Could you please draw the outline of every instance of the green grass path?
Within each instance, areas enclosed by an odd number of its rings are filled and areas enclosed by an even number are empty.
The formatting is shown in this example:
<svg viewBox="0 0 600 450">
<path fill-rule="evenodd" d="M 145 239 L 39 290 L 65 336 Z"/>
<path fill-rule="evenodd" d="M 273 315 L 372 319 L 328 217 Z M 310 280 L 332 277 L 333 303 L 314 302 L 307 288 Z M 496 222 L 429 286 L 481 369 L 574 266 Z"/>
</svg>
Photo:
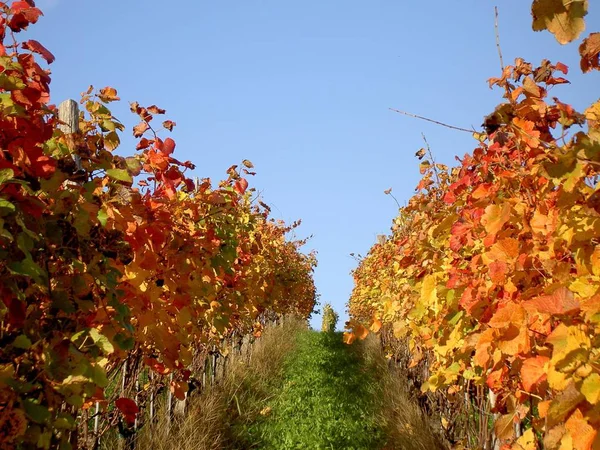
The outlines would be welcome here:
<svg viewBox="0 0 600 450">
<path fill-rule="evenodd" d="M 340 333 L 322 333 L 307 331 L 298 334 L 296 349 L 286 359 L 281 389 L 269 403 L 270 411 L 263 419 L 252 425 L 247 431 L 254 442 L 260 442 L 258 448 L 271 449 L 375 449 L 382 447 L 384 440 L 383 432 L 379 427 L 376 418 L 377 405 L 376 382 L 369 367 L 364 364 L 356 347 L 343 344 Z"/>
</svg>

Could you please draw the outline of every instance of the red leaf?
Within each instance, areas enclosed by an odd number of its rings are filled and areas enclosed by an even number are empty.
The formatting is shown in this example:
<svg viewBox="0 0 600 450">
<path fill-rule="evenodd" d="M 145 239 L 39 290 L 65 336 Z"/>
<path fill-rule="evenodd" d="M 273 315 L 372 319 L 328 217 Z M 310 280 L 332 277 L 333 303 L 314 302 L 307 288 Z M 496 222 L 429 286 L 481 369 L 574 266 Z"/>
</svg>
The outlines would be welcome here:
<svg viewBox="0 0 600 450">
<path fill-rule="evenodd" d="M 120 410 L 124 417 L 126 422 L 130 425 L 134 423 L 136 416 L 139 411 L 137 404 L 133 400 L 126 398 L 120 398 L 115 401 L 116 407 Z"/>
<path fill-rule="evenodd" d="M 176 144 L 174 140 L 170 138 L 166 138 L 163 144 L 163 153 L 168 156 L 172 154 L 175 148 Z"/>
<path fill-rule="evenodd" d="M 11 6 L 11 8 L 13 15 L 8 24 L 12 31 L 18 32 L 26 28 L 29 24 L 36 23 L 40 15 L 43 15 L 40 9 L 31 6 L 27 1 L 15 1 Z"/>
<path fill-rule="evenodd" d="M 149 140 L 146 138 L 141 138 L 136 147 L 136 150 L 142 150 L 147 148 L 154 142 L 153 140 Z"/>
<path fill-rule="evenodd" d="M 55 59 L 54 55 L 43 46 L 42 44 L 35 40 L 29 40 L 22 43 L 22 48 L 39 54 L 46 60 L 48 64 L 51 64 Z"/>
<path fill-rule="evenodd" d="M 245 192 L 248 186 L 248 182 L 244 178 L 240 178 L 240 179 L 236 181 L 234 185 L 234 189 L 241 195 Z"/>
</svg>

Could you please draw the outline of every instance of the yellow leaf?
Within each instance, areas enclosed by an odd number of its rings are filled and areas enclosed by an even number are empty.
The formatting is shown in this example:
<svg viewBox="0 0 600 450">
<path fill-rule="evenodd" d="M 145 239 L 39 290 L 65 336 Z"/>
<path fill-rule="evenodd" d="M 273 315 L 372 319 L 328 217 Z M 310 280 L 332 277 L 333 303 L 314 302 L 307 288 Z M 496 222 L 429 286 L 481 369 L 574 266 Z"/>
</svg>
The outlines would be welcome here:
<svg viewBox="0 0 600 450">
<path fill-rule="evenodd" d="M 523 433 L 521 437 L 516 441 L 515 450 L 537 450 L 536 438 L 532 428 L 530 428 Z"/>
<path fill-rule="evenodd" d="M 437 300 L 436 277 L 433 275 L 427 275 L 424 279 L 422 284 L 421 293 L 421 301 L 424 306 L 432 306 L 437 310 Z"/>
<path fill-rule="evenodd" d="M 511 207 L 509 203 L 505 203 L 501 206 L 495 205 L 490 205 L 486 207 L 484 215 L 482 217 L 481 221 L 484 226 L 486 231 L 490 234 L 495 234 L 499 232 L 507 221 L 510 219 Z"/>
<path fill-rule="evenodd" d="M 409 330 L 406 327 L 403 322 L 399 321 L 397 321 L 393 323 L 393 332 L 396 339 L 399 339 L 405 336 Z"/>
<path fill-rule="evenodd" d="M 586 400 L 592 404 L 597 404 L 600 400 L 600 375 L 596 373 L 592 373 L 584 380 L 581 389 L 582 394 L 586 397 Z"/>
<path fill-rule="evenodd" d="M 574 360 L 580 360 L 582 356 L 587 354 L 591 344 L 590 339 L 583 330 L 574 326 L 568 326 L 562 323 L 547 337 L 547 342 L 553 345 L 552 362 L 555 365 L 559 364 L 563 366 Z M 587 360 L 587 357 L 583 359 Z"/>
<path fill-rule="evenodd" d="M 546 29 L 552 33 L 560 44 L 565 44 L 574 40 L 585 30 L 585 23 L 583 17 L 587 14 L 588 4 L 588 0 L 534 0 L 532 5 L 533 27 L 533 31 L 541 31 Z"/>
</svg>

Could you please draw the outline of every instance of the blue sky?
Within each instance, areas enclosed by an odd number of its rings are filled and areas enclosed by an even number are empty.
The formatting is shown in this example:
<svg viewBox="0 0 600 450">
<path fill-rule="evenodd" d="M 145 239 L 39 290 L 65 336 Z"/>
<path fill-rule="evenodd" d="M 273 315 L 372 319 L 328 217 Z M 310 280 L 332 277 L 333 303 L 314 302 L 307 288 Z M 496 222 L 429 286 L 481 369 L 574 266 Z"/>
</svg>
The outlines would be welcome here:
<svg viewBox="0 0 600 450">
<path fill-rule="evenodd" d="M 497 2 L 482 0 L 413 2 L 385 0 L 307 0 L 181 1 L 175 2 L 116 0 L 37 0 L 45 15 L 27 34 L 43 43 L 58 58 L 52 65 L 52 102 L 75 98 L 91 84 L 96 87 L 115 86 L 124 102 L 112 111 L 130 128 L 136 122 L 128 110 L 128 102 L 137 101 L 143 105 L 158 104 L 175 123 L 176 157 L 196 163 L 196 176 L 220 179 L 230 165 L 249 158 L 259 173 L 249 182 L 260 191 L 276 217 L 289 221 L 303 219 L 298 237 L 313 236 L 306 249 L 318 251 L 319 266 L 314 276 L 323 302 L 330 302 L 341 315 L 341 326 L 346 319 L 345 306 L 353 285 L 350 273 L 357 263 L 349 253 L 365 255 L 378 234 L 387 234 L 398 207 L 383 191 L 389 187 L 402 205 L 413 193 L 420 176 L 414 154 L 423 144 L 421 133 L 426 135 L 437 161 L 449 164 L 476 146 L 470 135 L 390 112 L 390 106 L 465 128 L 478 127 L 500 100 L 501 92 L 488 89 L 486 79 L 498 75 L 500 65 L 495 42 L 494 5 L 499 5 L 502 52 L 507 65 L 518 56 L 537 64 L 543 57 L 569 65 L 571 86 L 555 88 L 552 94 L 582 110 L 600 95 L 598 72 L 582 76 L 578 67 L 577 44 L 561 47 L 550 34 L 531 32 L 530 1 L 508 0 Z M 600 31 L 600 10 L 591 2 L 587 31 Z M 134 153 L 133 139 L 126 138 L 121 153 Z M 312 324 L 319 327 L 321 317 L 315 315 Z"/>
</svg>

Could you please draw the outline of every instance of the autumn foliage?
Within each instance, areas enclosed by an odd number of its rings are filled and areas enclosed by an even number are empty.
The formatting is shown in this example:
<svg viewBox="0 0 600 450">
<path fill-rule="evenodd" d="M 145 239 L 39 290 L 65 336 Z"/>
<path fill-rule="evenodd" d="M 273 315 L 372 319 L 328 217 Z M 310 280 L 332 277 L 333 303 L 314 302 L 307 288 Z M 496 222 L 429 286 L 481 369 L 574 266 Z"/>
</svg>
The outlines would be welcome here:
<svg viewBox="0 0 600 450">
<path fill-rule="evenodd" d="M 460 401 L 472 394 L 472 386 L 484 386 L 493 395 L 494 433 L 504 448 L 527 449 L 592 449 L 600 444 L 600 285 L 600 100 L 581 112 L 549 95 L 550 88 L 567 82 L 567 66 L 545 60 L 537 68 L 519 58 L 498 77 L 489 80 L 491 86 L 502 90 L 504 101 L 484 122 L 485 132 L 474 134 L 480 145 L 451 169 L 428 158 L 425 150 L 418 152 L 422 177 L 416 192 L 394 222 L 391 235 L 385 242 L 374 245 L 354 273 L 355 287 L 350 300 L 349 342 L 384 327 L 400 339 L 405 339 L 412 350 L 412 366 L 429 357 L 429 378 L 422 387 L 423 391 L 445 390 Z M 587 2 L 547 1 L 534 1 L 534 29 L 559 27 L 558 40 L 564 44 L 581 33 Z M 598 33 L 593 33 L 580 44 L 583 72 L 598 68 Z M 559 5 L 575 28 L 569 33 L 558 25 L 558 12 L 548 10 Z"/>
<path fill-rule="evenodd" d="M 116 89 L 88 90 L 82 97 L 78 133 L 62 132 L 56 106 L 49 103 L 50 72 L 41 66 L 40 57 L 50 64 L 55 57 L 37 41 L 18 42 L 15 35 L 36 22 L 42 13 L 31 0 L 0 4 L 0 348 L 0 447 L 69 448 L 76 443 L 77 414 L 98 403 L 102 411 L 119 411 L 126 425 L 133 423 L 140 408 L 132 398 L 109 399 L 105 396 L 109 378 L 122 368 L 128 356 L 159 375 L 173 374 L 169 388 L 180 398 L 188 390 L 189 366 L 196 349 L 234 333 L 260 333 L 259 318 L 264 314 L 309 316 L 316 301 L 312 274 L 316 258 L 300 252 L 301 241 L 290 241 L 285 236 L 298 225 L 287 226 L 269 219 L 268 206 L 252 201 L 246 178 L 251 175 L 252 164 L 247 160 L 227 170 L 227 178 L 215 185 L 208 179 L 194 181 L 187 174 L 195 165 L 175 159 L 175 140 L 164 136 L 176 123 L 158 118 L 166 112 L 156 106 L 130 105 L 140 122 L 133 130 L 138 145 L 131 156 L 115 155 L 124 126 L 111 113 L 106 105 L 119 100 Z"/>
</svg>

